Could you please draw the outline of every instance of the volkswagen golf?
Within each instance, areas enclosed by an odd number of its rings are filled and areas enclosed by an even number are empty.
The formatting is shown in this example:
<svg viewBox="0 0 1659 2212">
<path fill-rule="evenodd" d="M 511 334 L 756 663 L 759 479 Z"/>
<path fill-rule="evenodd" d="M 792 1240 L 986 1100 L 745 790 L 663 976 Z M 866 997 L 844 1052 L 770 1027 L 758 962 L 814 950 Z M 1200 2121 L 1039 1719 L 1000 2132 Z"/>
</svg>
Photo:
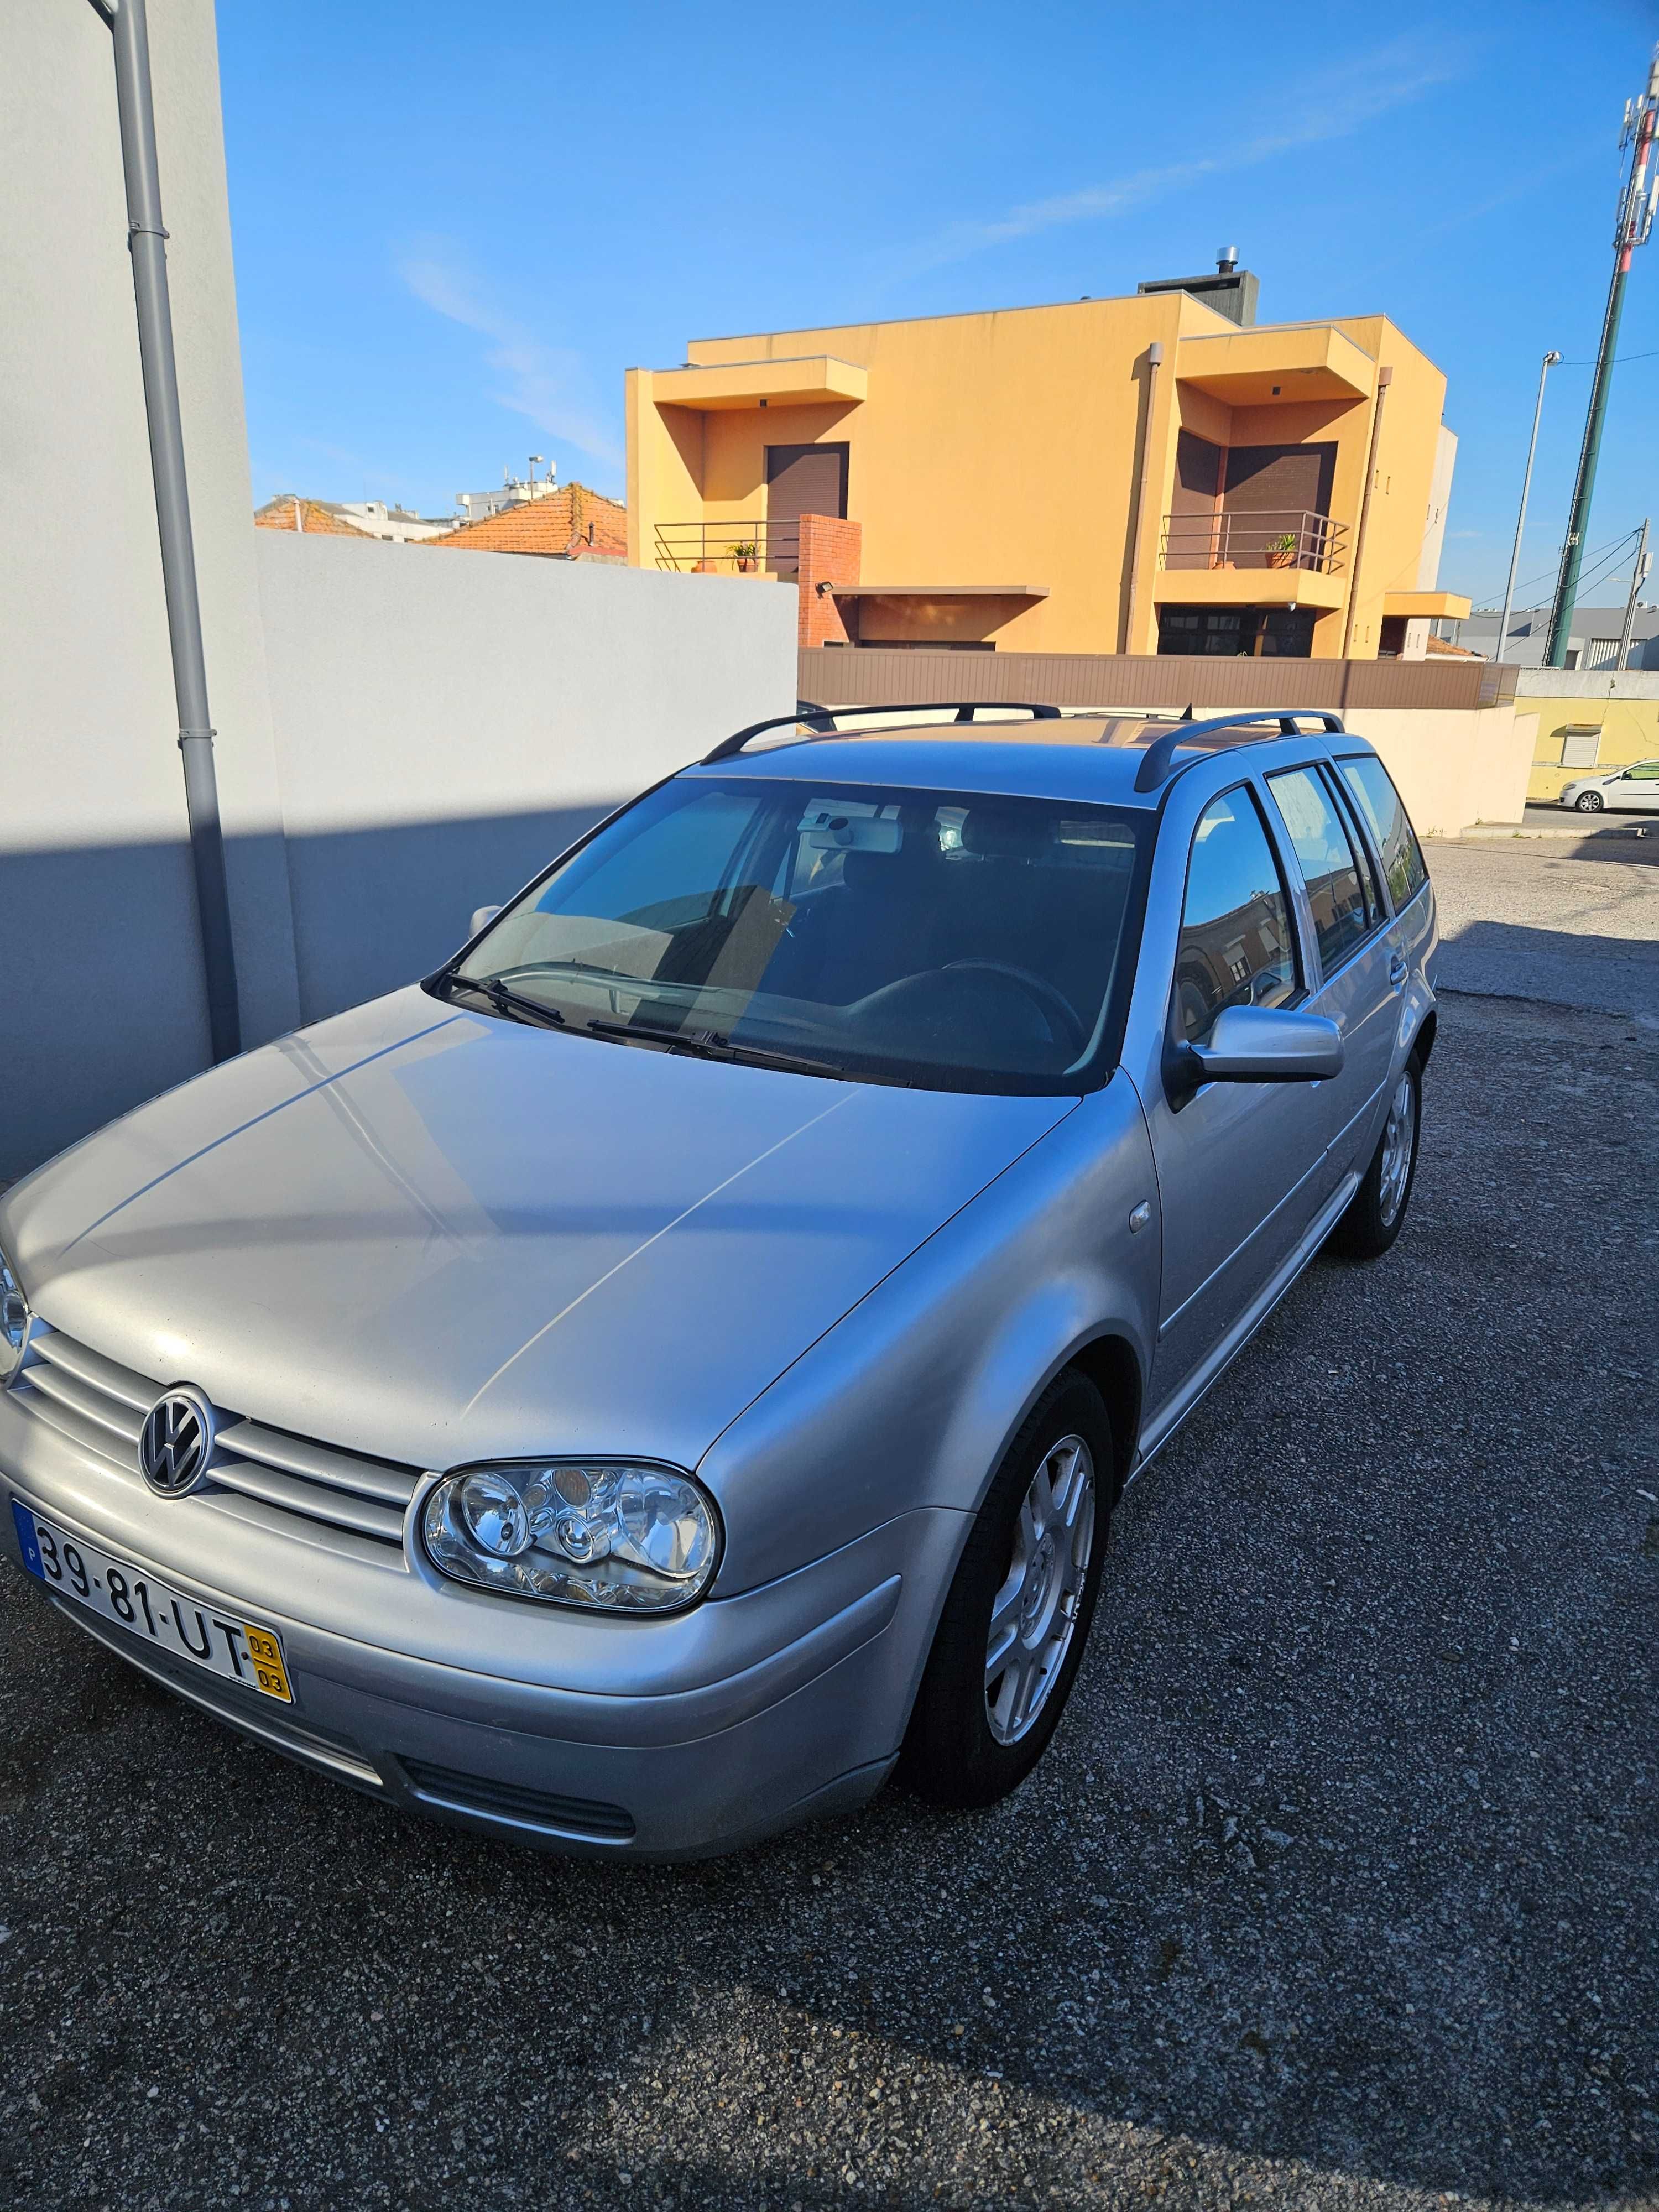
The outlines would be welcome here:
<svg viewBox="0 0 1659 2212">
<path fill-rule="evenodd" d="M 1334 715 L 1180 722 L 964 707 L 926 716 L 812 711 L 739 732 L 587 833 L 424 981 L 251 1052 L 128 1114 L 0 1198 L 0 1542 L 61 1614 L 185 1698 L 315 1770 L 396 1804 L 565 1851 L 664 1858 L 710 1853 L 866 1799 L 891 1776 L 946 1806 L 983 1807 L 1022 1782 L 1060 1723 L 1102 1594 L 1113 1506 L 1328 1239 L 1362 1259 L 1386 1253 L 1407 1214 L 1435 1020 L 1435 905 L 1419 843 L 1382 760 Z"/>
</svg>

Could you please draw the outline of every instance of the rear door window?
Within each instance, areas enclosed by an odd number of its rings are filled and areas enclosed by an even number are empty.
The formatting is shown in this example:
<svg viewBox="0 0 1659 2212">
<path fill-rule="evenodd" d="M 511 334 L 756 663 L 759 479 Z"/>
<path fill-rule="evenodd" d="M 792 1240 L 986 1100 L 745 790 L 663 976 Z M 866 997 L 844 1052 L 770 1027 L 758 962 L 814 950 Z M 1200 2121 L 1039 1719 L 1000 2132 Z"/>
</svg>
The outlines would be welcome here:
<svg viewBox="0 0 1659 2212">
<path fill-rule="evenodd" d="M 1370 928 L 1375 929 L 1386 919 L 1386 909 L 1365 830 L 1356 816 L 1354 799 L 1340 781 L 1333 768 L 1322 764 L 1319 775 L 1328 791 L 1334 796 L 1359 867 Z"/>
<path fill-rule="evenodd" d="M 1268 787 L 1291 840 L 1308 890 L 1322 971 L 1328 976 L 1369 933 L 1365 899 L 1353 846 L 1333 798 L 1313 768 L 1282 771 L 1268 776 Z"/>
<path fill-rule="evenodd" d="M 1382 762 L 1371 756 L 1346 758 L 1340 764 L 1343 778 L 1371 829 L 1396 913 L 1413 898 L 1428 878 L 1419 846 L 1398 793 Z"/>
<path fill-rule="evenodd" d="M 1279 1006 L 1298 989 L 1293 924 L 1286 889 L 1257 807 L 1248 788 L 1242 787 L 1209 803 L 1197 825 L 1189 860 L 1175 984 L 1175 1019 L 1180 1034 L 1186 1042 L 1201 1042 L 1223 1008 L 1232 1006 Z"/>
</svg>

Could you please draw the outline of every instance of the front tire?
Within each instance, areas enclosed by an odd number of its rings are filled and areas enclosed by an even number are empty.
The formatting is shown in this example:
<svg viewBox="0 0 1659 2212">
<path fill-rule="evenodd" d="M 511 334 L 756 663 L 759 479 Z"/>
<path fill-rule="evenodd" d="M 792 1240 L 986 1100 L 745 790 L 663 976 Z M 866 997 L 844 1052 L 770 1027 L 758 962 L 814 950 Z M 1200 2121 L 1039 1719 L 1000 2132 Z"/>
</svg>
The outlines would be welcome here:
<svg viewBox="0 0 1659 2212">
<path fill-rule="evenodd" d="M 1370 1261 L 1389 1251 L 1402 1227 L 1414 1183 L 1421 1120 L 1421 1070 L 1414 1052 L 1396 1079 L 1384 1128 L 1366 1173 L 1336 1229 L 1333 1240 L 1338 1249 L 1352 1258 Z"/>
<path fill-rule="evenodd" d="M 1589 814 L 1603 811 L 1604 802 L 1601 793 L 1595 791 L 1587 791 L 1580 794 L 1574 803 L 1575 811 Z"/>
<path fill-rule="evenodd" d="M 899 1782 L 933 1803 L 963 1809 L 986 1807 L 1012 1792 L 1034 1768 L 1055 1730 L 1081 1662 L 1099 1589 L 1109 1512 L 1115 1493 L 1115 1447 L 1109 1419 L 1099 1391 L 1085 1377 L 1068 1369 L 1051 1382 L 1011 1445 L 977 1515 L 948 1594 L 908 1730 L 898 1771 Z"/>
</svg>

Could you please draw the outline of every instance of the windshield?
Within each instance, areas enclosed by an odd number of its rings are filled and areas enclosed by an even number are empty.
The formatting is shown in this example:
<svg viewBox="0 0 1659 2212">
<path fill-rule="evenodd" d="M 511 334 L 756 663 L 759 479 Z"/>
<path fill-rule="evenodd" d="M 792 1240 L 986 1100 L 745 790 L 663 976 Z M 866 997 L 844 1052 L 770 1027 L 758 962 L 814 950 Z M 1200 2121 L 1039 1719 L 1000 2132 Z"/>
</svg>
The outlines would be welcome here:
<svg viewBox="0 0 1659 2212">
<path fill-rule="evenodd" d="M 529 889 L 439 982 L 449 991 L 471 988 L 496 1012 L 615 1042 L 649 1043 L 800 1067 L 804 1073 L 941 1087 L 1048 1092 L 1086 1088 L 1103 1079 L 1115 1053 L 1129 919 L 1138 908 L 1144 819 L 1134 811 L 1021 798 L 697 776 L 675 779 L 644 798 Z"/>
</svg>

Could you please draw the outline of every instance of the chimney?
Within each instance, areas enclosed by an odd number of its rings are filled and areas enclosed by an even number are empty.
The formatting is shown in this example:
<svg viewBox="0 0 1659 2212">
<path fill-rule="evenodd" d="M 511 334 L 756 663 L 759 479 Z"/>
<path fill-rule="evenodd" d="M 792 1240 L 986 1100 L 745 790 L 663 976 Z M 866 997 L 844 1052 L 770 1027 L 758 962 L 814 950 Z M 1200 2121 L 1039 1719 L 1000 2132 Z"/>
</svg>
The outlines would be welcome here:
<svg viewBox="0 0 1659 2212">
<path fill-rule="evenodd" d="M 1138 295 L 1185 291 L 1243 328 L 1252 325 L 1255 320 L 1259 280 L 1253 273 L 1238 266 L 1238 247 L 1229 244 L 1218 252 L 1215 273 L 1195 276 L 1143 281 L 1137 287 Z"/>
</svg>

